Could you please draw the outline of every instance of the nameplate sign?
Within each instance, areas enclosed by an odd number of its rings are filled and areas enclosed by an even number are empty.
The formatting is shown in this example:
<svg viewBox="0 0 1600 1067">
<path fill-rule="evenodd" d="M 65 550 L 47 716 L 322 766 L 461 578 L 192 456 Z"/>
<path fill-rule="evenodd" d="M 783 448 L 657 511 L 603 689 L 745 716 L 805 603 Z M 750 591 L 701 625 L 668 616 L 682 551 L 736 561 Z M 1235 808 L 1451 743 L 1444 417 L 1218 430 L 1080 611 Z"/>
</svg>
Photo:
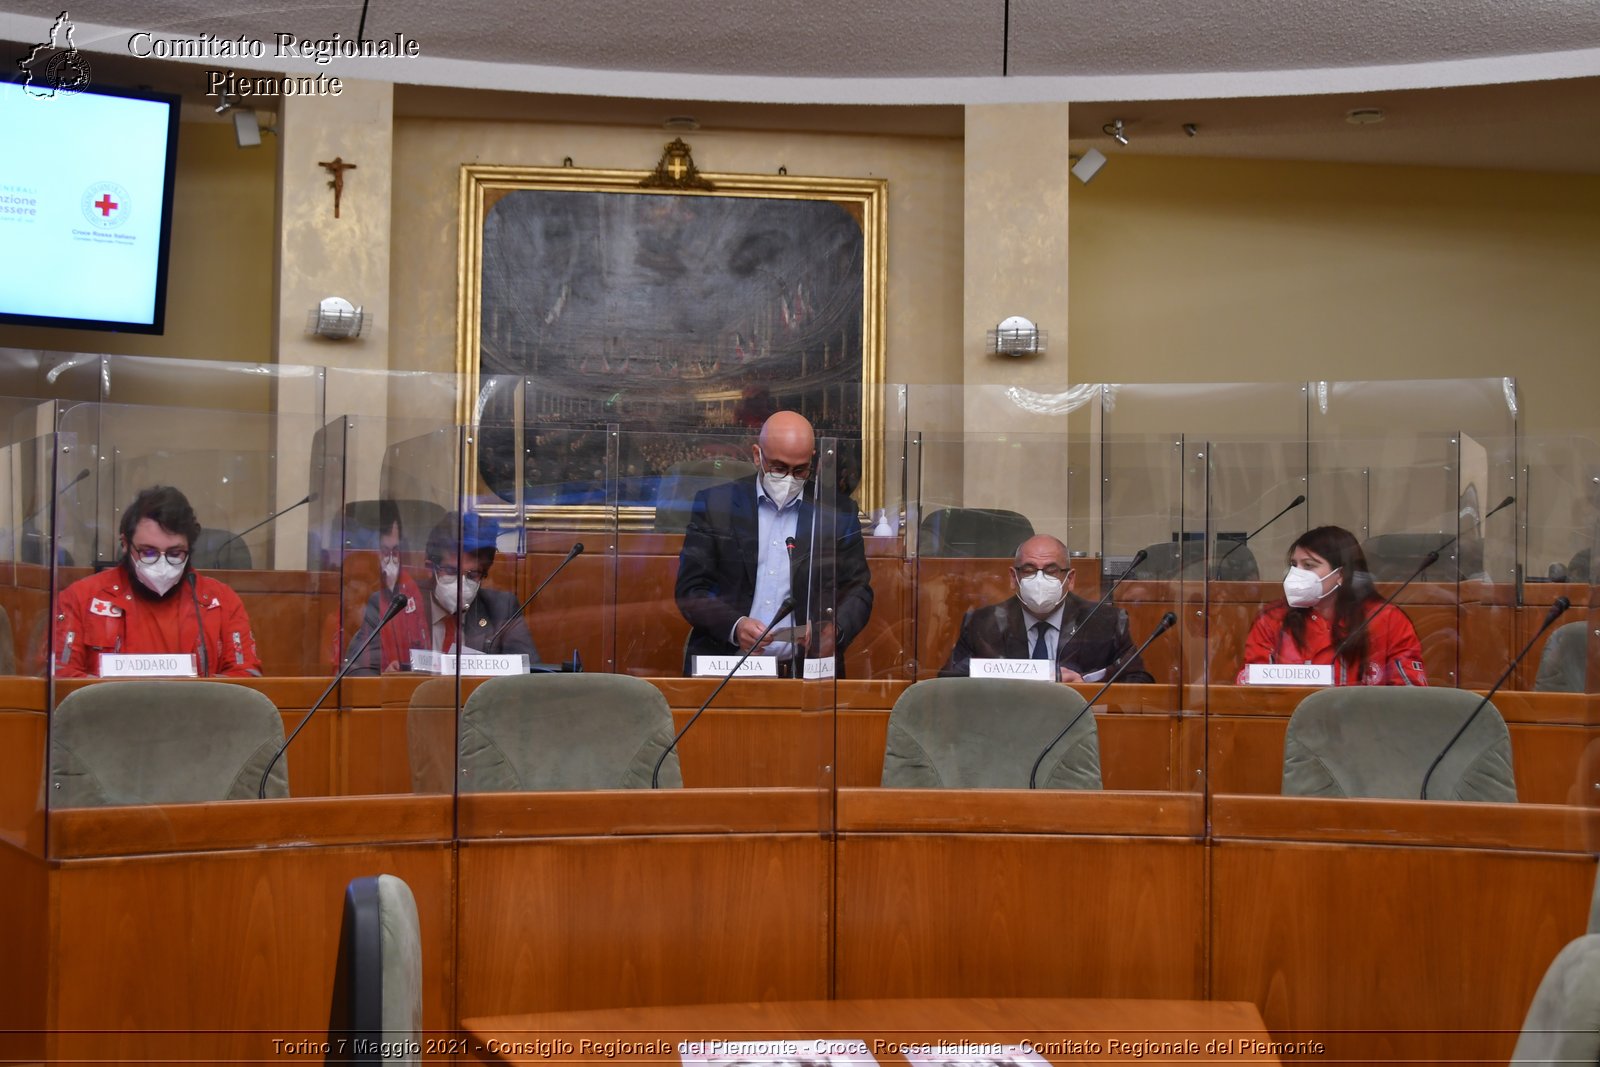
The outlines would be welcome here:
<svg viewBox="0 0 1600 1067">
<path fill-rule="evenodd" d="M 726 676 L 733 670 L 740 657 L 736 655 L 720 656 L 696 655 L 693 664 L 695 676 Z M 777 660 L 775 656 L 749 656 L 738 669 L 737 676 L 744 677 L 778 677 Z"/>
<path fill-rule="evenodd" d="M 807 659 L 803 661 L 803 679 L 808 680 L 822 680 L 835 678 L 836 673 L 834 657 Z"/>
<path fill-rule="evenodd" d="M 410 654 L 411 669 L 415 672 L 442 675 L 456 675 L 459 658 L 459 672 L 462 676 L 475 677 L 526 674 L 530 670 L 527 654 L 491 654 L 471 653 L 460 655 L 413 648 Z"/>
<path fill-rule="evenodd" d="M 99 658 L 99 676 L 103 678 L 152 678 L 197 677 L 196 658 L 193 654 L 132 654 L 102 653 Z"/>
<path fill-rule="evenodd" d="M 969 663 L 969 673 L 971 677 L 1016 678 L 1055 682 L 1058 677 L 1055 665 L 1052 661 L 1040 659 L 972 658 Z"/>
<path fill-rule="evenodd" d="M 1302 686 L 1332 686 L 1334 682 L 1333 664 L 1250 664 L 1247 668 L 1245 683 L 1251 685 Z"/>
</svg>

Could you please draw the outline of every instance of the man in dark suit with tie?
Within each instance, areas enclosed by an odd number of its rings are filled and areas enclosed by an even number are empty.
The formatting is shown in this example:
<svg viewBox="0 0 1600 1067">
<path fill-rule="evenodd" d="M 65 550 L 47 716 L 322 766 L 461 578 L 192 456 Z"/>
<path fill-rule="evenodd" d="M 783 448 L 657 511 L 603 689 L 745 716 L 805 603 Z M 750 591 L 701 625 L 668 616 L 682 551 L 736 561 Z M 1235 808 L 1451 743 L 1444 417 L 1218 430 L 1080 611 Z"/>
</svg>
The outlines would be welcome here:
<svg viewBox="0 0 1600 1067">
<path fill-rule="evenodd" d="M 675 592 L 679 609 L 692 628 L 685 655 L 685 673 L 691 673 L 694 655 L 736 655 L 752 648 L 786 596 L 795 597 L 794 611 L 755 651 L 784 661 L 833 656 L 838 671 L 843 650 L 867 624 L 873 599 L 860 524 L 853 503 L 838 509 L 815 506 L 809 484 L 816 445 L 811 424 L 800 414 L 781 410 L 767 419 L 751 452 L 757 476 L 712 487 L 697 493 L 685 535 Z M 819 560 L 811 549 L 816 536 L 832 537 L 832 551 Z M 820 589 L 831 602 L 811 611 L 810 589 Z M 790 640 L 780 637 L 790 626 L 798 629 Z"/>
<path fill-rule="evenodd" d="M 1150 683 L 1153 679 L 1136 655 L 1125 612 L 1108 603 L 1087 620 L 1094 605 L 1072 593 L 1075 578 L 1067 548 L 1058 538 L 1039 534 L 1023 542 L 1016 552 L 1010 578 L 1015 595 L 1003 602 L 966 612 L 954 650 L 939 675 L 967 677 L 972 658 L 1048 659 L 1056 663 L 1059 681 L 1092 683 L 1103 680 L 1126 659 L 1133 657 L 1118 681 Z"/>
</svg>

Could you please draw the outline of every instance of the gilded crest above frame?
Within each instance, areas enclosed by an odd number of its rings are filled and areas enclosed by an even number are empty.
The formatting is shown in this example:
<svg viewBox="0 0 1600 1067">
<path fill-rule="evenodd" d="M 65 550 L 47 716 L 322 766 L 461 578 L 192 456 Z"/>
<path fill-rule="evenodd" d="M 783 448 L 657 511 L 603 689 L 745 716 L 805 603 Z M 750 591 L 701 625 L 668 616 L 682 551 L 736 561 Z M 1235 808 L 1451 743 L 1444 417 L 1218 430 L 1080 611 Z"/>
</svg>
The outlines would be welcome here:
<svg viewBox="0 0 1600 1067">
<path fill-rule="evenodd" d="M 650 528 L 660 488 L 684 470 L 749 457 L 740 449 L 771 410 L 796 409 L 812 420 L 819 436 L 841 440 L 840 483 L 864 511 L 878 506 L 883 494 L 883 384 L 887 182 L 882 180 L 692 172 L 713 189 L 640 187 L 653 171 L 465 165 L 461 168 L 457 363 L 459 420 L 478 426 L 468 477 L 477 494 L 515 510 L 519 488 L 527 508 L 562 524 L 605 521 L 615 506 L 625 528 Z M 686 144 L 669 145 L 660 167 L 693 168 Z"/>
</svg>

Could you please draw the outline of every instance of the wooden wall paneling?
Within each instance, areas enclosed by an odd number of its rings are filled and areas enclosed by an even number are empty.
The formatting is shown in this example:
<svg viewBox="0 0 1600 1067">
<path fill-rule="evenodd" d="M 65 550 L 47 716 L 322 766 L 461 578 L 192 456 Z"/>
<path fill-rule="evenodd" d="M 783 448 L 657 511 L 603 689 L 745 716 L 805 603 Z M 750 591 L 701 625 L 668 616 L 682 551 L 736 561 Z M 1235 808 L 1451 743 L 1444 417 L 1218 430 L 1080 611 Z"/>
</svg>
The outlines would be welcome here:
<svg viewBox="0 0 1600 1067">
<path fill-rule="evenodd" d="M 424 1027 L 435 1032 L 454 1027 L 451 998 L 454 981 L 451 849 L 443 843 L 419 845 L 312 846 L 65 861 L 50 875 L 51 1007 L 48 1055 L 64 1061 L 139 1062 L 256 1062 L 288 1056 L 275 1041 L 325 1040 L 346 885 L 354 877 L 386 873 L 404 878 L 416 897 L 422 934 Z"/>
<path fill-rule="evenodd" d="M 825 999 L 828 994 L 828 919 L 831 888 L 830 847 L 820 834 L 735 834 L 614 836 L 496 841 L 462 840 L 459 849 L 459 966 L 456 1008 L 458 1018 L 513 1012 L 668 1004 Z"/>
<path fill-rule="evenodd" d="M 1600 729 L 1589 727 L 1512 723 L 1508 725 L 1512 748 L 1514 772 L 1519 802 L 1537 804 L 1568 804 L 1585 807 L 1600 807 Z"/>
<path fill-rule="evenodd" d="M 39 852 L 17 847 L 10 839 L 0 840 L 0 929 L 3 933 L 5 963 L 0 968 L 0 1063 L 43 1063 L 46 1056 L 45 1032 L 49 1022 L 49 981 L 48 867 L 41 854 L 44 842 L 39 841 Z"/>
<path fill-rule="evenodd" d="M 615 655 L 610 611 L 610 591 L 618 577 L 617 559 L 609 549 L 614 539 L 604 531 L 580 534 L 542 532 L 537 539 L 530 535 L 530 554 L 519 562 L 508 556 L 496 562 L 493 581 L 497 587 L 514 591 L 519 603 L 528 597 L 555 569 L 575 541 L 583 541 L 586 550 L 562 570 L 527 609 L 526 616 L 531 636 L 544 662 L 566 662 L 576 649 L 587 670 L 629 673 L 609 662 Z M 627 581 L 618 587 L 618 623 L 625 612 L 636 611 L 632 600 L 622 599 L 641 577 L 658 577 L 659 567 L 647 567 L 638 573 L 629 573 Z"/>
<path fill-rule="evenodd" d="M 1249 1000 L 1257 1005 L 1276 1039 L 1320 1039 L 1328 1051 L 1303 1062 L 1506 1062 L 1542 972 L 1566 942 L 1584 932 L 1596 867 L 1592 857 L 1477 849 L 1217 840 L 1211 848 L 1211 997 L 1221 1000 Z"/>
<path fill-rule="evenodd" d="M 45 660 L 49 611 L 48 572 L 43 568 L 7 564 L 6 569 L 12 573 L 13 580 L 0 584 L 0 609 L 4 610 L 10 622 L 12 646 L 16 674 L 41 678 L 45 673 Z M 17 572 L 22 572 L 22 582 L 16 582 Z"/>
<path fill-rule="evenodd" d="M 290 677 L 324 676 L 331 679 L 336 670 L 331 635 L 337 631 L 342 595 L 339 571 L 249 571 L 209 571 L 210 575 L 228 585 L 239 595 L 251 623 L 265 676 Z"/>
<path fill-rule="evenodd" d="M 1205 848 L 1199 840 L 1071 836 L 1043 833 L 843 833 L 838 844 L 836 988 L 838 997 L 995 997 L 1062 996 L 1201 998 L 1205 996 L 1204 899 Z"/>
<path fill-rule="evenodd" d="M 935 677 L 954 649 L 966 611 L 1005 600 L 1013 595 L 1009 574 L 1012 558 L 990 558 L 968 559 L 921 557 L 916 562 L 915 601 L 917 640 L 916 668 L 918 678 Z"/>
<path fill-rule="evenodd" d="M 1514 603 L 1515 590 L 1510 585 L 1495 585 L 1474 581 L 1463 582 L 1460 588 L 1460 687 L 1488 690 L 1511 664 L 1514 657 L 1526 642 L 1526 638 L 1518 638 L 1519 617 L 1521 613 Z M 1532 652 L 1518 668 L 1518 673 L 1537 663 L 1536 655 Z M 1506 683 L 1508 687 L 1517 688 L 1518 674 L 1513 674 Z"/>
<path fill-rule="evenodd" d="M 41 857 L 45 854 L 44 812 L 46 785 L 48 718 L 45 708 L 47 684 L 43 679 L 17 678 L 0 678 L 0 842 Z"/>
<path fill-rule="evenodd" d="M 1213 715 L 1207 718 L 1209 745 L 1206 780 L 1208 789 L 1214 794 L 1281 794 L 1284 740 L 1288 723 L 1288 716 L 1235 716 Z"/>
<path fill-rule="evenodd" d="M 847 678 L 904 680 L 911 677 L 914 621 L 914 564 L 895 556 L 869 556 L 868 562 L 874 598 L 872 614 L 866 627 L 846 651 L 844 669 Z M 884 537 L 873 541 L 890 541 Z"/>
</svg>

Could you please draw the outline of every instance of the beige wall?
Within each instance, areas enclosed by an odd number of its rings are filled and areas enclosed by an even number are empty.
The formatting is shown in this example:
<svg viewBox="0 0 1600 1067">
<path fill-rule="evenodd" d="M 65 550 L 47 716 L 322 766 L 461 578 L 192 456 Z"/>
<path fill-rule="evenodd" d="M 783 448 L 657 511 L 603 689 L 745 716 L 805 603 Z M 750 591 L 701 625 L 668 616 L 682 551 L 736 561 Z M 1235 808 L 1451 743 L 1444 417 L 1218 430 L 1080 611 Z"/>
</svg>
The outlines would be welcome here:
<svg viewBox="0 0 1600 1067">
<path fill-rule="evenodd" d="M 1089 186 L 1074 184 L 1069 225 L 1072 252 L 1071 343 L 1073 380 L 1087 382 L 1279 381 L 1516 376 L 1522 400 L 1522 429 L 1531 435 L 1595 429 L 1600 363 L 1594 356 L 1600 316 L 1600 177 L 1422 168 L 1117 156 Z"/>
<path fill-rule="evenodd" d="M 210 360 L 272 362 L 273 265 L 276 144 L 272 134 L 265 134 L 261 148 L 238 149 L 231 123 L 182 122 L 179 133 L 165 335 L 143 335 L 0 325 L 0 347 L 168 356 Z"/>
</svg>

